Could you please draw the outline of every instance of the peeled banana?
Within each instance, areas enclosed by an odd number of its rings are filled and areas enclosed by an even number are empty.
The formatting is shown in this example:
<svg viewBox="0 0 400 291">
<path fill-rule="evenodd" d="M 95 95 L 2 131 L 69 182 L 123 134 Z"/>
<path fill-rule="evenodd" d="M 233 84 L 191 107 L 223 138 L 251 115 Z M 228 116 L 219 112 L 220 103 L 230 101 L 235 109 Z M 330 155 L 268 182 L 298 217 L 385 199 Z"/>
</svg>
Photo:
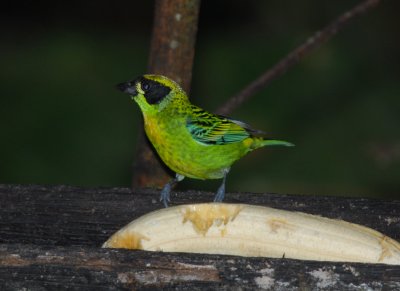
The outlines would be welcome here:
<svg viewBox="0 0 400 291">
<path fill-rule="evenodd" d="M 106 248 L 122 248 L 154 251 L 204 253 L 211 254 L 225 254 L 243 256 L 257 256 L 278 258 L 282 257 L 296 259 L 326 261 L 359 262 L 370 263 L 400 264 L 400 243 L 370 228 L 340 220 L 326 218 L 308 214 L 275 209 L 266 207 L 242 204 L 208 203 L 206 204 L 193 204 L 171 207 L 151 212 L 133 221 L 115 233 L 102 246 Z"/>
</svg>

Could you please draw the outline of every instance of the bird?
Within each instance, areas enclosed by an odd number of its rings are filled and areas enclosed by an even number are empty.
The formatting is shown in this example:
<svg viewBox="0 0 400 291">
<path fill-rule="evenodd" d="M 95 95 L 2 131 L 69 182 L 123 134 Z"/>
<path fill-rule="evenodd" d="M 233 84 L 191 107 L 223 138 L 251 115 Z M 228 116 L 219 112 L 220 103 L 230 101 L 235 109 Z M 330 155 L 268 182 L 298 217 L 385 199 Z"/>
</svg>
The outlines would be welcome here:
<svg viewBox="0 0 400 291">
<path fill-rule="evenodd" d="M 162 161 L 176 174 L 162 189 L 160 199 L 166 208 L 170 200 L 170 193 L 172 188 L 186 177 L 196 179 L 222 179 L 222 183 L 219 187 L 214 198 L 214 202 L 222 202 L 224 198 L 226 178 L 233 163 L 248 153 L 261 147 L 274 145 L 287 146 L 294 146 L 290 142 L 266 138 L 264 132 L 252 128 L 247 124 L 241 121 L 224 116 L 211 113 L 191 103 L 185 91 L 174 81 L 162 75 L 146 74 L 134 79 L 117 85 L 117 89 L 130 95 L 132 99 L 138 104 L 143 116 L 145 133 Z"/>
</svg>

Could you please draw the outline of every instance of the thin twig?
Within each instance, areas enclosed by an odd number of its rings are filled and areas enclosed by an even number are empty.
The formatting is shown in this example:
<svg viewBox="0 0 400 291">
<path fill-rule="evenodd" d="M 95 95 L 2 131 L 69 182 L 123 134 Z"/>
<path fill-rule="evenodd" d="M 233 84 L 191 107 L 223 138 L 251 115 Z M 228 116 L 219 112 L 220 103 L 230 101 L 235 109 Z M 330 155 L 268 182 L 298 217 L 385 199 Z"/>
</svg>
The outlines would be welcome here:
<svg viewBox="0 0 400 291">
<path fill-rule="evenodd" d="M 317 32 L 275 65 L 270 69 L 266 71 L 258 78 L 251 83 L 238 93 L 226 101 L 217 111 L 220 114 L 229 114 L 247 100 L 270 83 L 274 79 L 286 72 L 290 68 L 296 64 L 305 57 L 328 40 L 347 24 L 351 19 L 364 13 L 371 8 L 377 5 L 381 0 L 367 0 L 362 3 L 357 5 L 348 11 L 344 13 L 323 29 Z"/>
</svg>

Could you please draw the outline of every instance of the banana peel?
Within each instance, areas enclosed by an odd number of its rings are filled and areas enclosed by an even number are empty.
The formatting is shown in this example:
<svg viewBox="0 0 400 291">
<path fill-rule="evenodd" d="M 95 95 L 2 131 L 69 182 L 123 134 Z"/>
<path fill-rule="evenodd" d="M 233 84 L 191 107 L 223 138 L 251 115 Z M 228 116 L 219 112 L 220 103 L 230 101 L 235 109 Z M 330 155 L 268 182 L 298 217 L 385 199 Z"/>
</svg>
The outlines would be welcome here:
<svg viewBox="0 0 400 291">
<path fill-rule="evenodd" d="M 152 251 L 221 254 L 258 257 L 287 258 L 306 260 L 351 262 L 378 263 L 400 265 L 400 244 L 396 241 L 375 230 L 359 225 L 336 219 L 331 219 L 309 214 L 276 209 L 267 207 L 243 204 L 211 203 L 175 206 L 151 212 L 136 219 L 115 233 L 103 244 L 103 248 L 117 248 L 136 249 Z"/>
</svg>

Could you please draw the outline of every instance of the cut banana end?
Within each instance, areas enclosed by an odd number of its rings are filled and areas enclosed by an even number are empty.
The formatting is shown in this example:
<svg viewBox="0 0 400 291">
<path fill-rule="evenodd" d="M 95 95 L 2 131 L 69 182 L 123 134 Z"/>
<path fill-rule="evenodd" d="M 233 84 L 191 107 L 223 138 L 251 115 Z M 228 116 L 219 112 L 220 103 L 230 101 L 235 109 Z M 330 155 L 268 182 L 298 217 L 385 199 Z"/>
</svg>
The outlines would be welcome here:
<svg viewBox="0 0 400 291">
<path fill-rule="evenodd" d="M 122 248 L 155 251 L 238 255 L 239 256 L 257 256 L 279 258 L 287 258 L 308 260 L 400 264 L 400 243 L 372 229 L 359 225 L 343 221 L 302 213 L 275 209 L 266 207 L 242 204 L 208 203 L 206 204 L 194 204 L 171 207 L 151 212 L 133 221 L 114 234 L 102 246 L 106 248 Z"/>
</svg>

